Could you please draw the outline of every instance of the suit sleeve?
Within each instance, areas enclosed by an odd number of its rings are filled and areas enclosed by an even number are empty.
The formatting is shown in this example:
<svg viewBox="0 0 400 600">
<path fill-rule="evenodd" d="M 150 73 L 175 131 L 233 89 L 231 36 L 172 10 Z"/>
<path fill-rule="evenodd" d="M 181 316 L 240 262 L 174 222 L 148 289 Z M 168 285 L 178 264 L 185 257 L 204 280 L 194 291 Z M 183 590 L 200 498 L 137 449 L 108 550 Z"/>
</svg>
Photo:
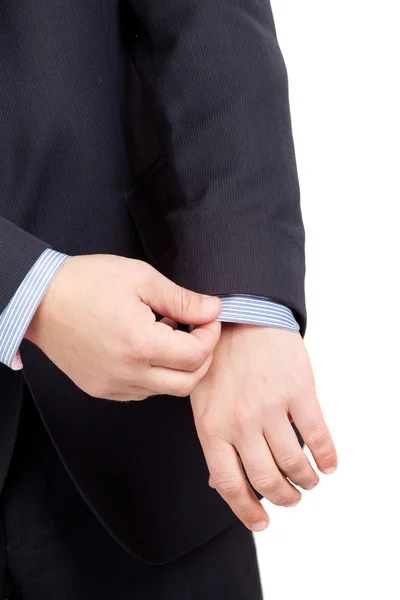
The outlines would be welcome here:
<svg viewBox="0 0 400 600">
<path fill-rule="evenodd" d="M 268 0 L 129 0 L 140 25 L 132 47 L 133 59 L 157 119 L 159 139 L 168 167 L 168 197 L 161 208 L 164 225 L 170 233 L 173 244 L 157 266 L 165 275 L 186 287 L 209 294 L 247 294 L 267 297 L 292 309 L 304 335 L 306 321 L 304 290 L 305 261 L 304 256 L 304 232 L 300 207 L 299 190 L 289 108 L 287 73 L 277 40 L 271 8 Z"/>
<path fill-rule="evenodd" d="M 49 246 L 49 245 L 21 229 L 11 222 L 1 217 L 0 218 L 0 314 L 2 313 L 10 301 L 32 267 L 40 256 Z"/>
</svg>

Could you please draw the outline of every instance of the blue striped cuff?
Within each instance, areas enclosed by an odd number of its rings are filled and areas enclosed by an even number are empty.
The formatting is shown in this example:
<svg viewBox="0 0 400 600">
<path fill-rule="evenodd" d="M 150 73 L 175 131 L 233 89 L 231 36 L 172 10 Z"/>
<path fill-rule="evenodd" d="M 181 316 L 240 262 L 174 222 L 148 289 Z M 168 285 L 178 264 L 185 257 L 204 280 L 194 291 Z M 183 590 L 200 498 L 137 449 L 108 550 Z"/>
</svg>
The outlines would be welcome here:
<svg viewBox="0 0 400 600">
<path fill-rule="evenodd" d="M 218 320 L 224 322 L 229 322 L 273 327 L 298 332 L 300 328 L 290 309 L 267 298 L 257 296 L 245 295 L 225 295 L 220 297 L 223 304 L 223 308 Z"/>
<path fill-rule="evenodd" d="M 0 316 L 0 362 L 13 369 L 13 361 L 28 327 L 44 295 L 60 267 L 68 260 L 69 256 L 57 252 L 51 249 L 46 249 L 34 264 L 17 290 L 15 294 L 3 312 Z"/>
</svg>

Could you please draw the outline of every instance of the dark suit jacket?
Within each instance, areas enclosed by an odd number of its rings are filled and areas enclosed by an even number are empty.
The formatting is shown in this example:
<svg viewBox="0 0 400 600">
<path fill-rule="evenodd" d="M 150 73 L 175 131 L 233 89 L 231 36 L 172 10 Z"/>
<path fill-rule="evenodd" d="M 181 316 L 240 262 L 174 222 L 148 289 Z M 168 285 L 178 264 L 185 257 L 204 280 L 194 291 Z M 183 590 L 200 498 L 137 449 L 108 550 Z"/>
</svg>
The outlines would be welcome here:
<svg viewBox="0 0 400 600">
<path fill-rule="evenodd" d="M 42 0 L 38 2 L 1 1 L 0 15 L 0 311 L 4 309 L 35 260 L 48 245 L 68 254 L 110 253 L 144 259 L 179 284 L 204 293 L 248 293 L 268 296 L 292 308 L 304 329 L 304 237 L 289 112 L 286 72 L 277 41 L 268 0 Z M 21 375 L 0 365 L 0 486 L 5 480 L 16 434 L 24 381 L 28 385 L 52 439 L 77 488 L 111 534 L 132 553 L 149 562 L 166 562 L 214 536 L 235 519 L 229 508 L 208 485 L 208 473 L 195 430 L 189 401 L 166 396 L 124 404 L 94 399 L 82 392 L 35 347 L 25 341 L 21 350 L 25 367 Z"/>
</svg>

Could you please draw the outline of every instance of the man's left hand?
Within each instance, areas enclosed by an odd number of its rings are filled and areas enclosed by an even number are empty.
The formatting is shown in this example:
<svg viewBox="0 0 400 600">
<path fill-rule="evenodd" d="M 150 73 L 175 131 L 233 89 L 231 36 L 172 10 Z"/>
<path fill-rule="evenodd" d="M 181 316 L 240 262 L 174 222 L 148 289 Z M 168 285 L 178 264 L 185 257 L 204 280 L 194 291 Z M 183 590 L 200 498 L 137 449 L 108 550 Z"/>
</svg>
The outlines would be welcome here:
<svg viewBox="0 0 400 600">
<path fill-rule="evenodd" d="M 319 479 L 299 443 L 291 423 L 295 423 L 305 443 L 310 450 L 319 470 L 327 474 L 333 473 L 337 465 L 336 451 L 317 399 L 312 370 L 306 349 L 300 334 L 285 330 L 250 325 L 223 323 L 221 338 L 215 350 L 212 366 L 190 396 L 197 430 L 210 472 L 210 485 L 216 489 L 243 523 L 255 532 L 268 527 L 269 517 L 248 484 L 244 475 L 242 463 L 253 488 L 274 504 L 293 507 L 301 500 L 301 494 L 295 485 L 307 490 L 316 486 Z"/>
</svg>

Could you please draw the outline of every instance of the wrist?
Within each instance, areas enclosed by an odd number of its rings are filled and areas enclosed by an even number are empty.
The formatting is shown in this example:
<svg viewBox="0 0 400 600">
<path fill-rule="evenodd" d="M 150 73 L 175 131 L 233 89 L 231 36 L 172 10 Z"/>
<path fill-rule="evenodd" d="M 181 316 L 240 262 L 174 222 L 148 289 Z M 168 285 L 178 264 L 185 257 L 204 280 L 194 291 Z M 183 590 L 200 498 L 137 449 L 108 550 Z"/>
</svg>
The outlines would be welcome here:
<svg viewBox="0 0 400 600">
<path fill-rule="evenodd" d="M 248 331 L 248 332 L 261 330 L 262 329 L 267 329 L 269 327 L 250 324 L 243 323 L 221 322 L 221 332 L 229 333 L 233 333 L 237 331 L 244 332 Z"/>
<path fill-rule="evenodd" d="M 47 309 L 46 305 L 47 301 L 46 300 L 49 293 L 49 290 L 48 290 L 42 300 L 35 312 L 25 333 L 24 338 L 28 340 L 38 346 L 39 332 L 43 325 L 43 321 L 47 321 L 45 315 Z"/>
</svg>

